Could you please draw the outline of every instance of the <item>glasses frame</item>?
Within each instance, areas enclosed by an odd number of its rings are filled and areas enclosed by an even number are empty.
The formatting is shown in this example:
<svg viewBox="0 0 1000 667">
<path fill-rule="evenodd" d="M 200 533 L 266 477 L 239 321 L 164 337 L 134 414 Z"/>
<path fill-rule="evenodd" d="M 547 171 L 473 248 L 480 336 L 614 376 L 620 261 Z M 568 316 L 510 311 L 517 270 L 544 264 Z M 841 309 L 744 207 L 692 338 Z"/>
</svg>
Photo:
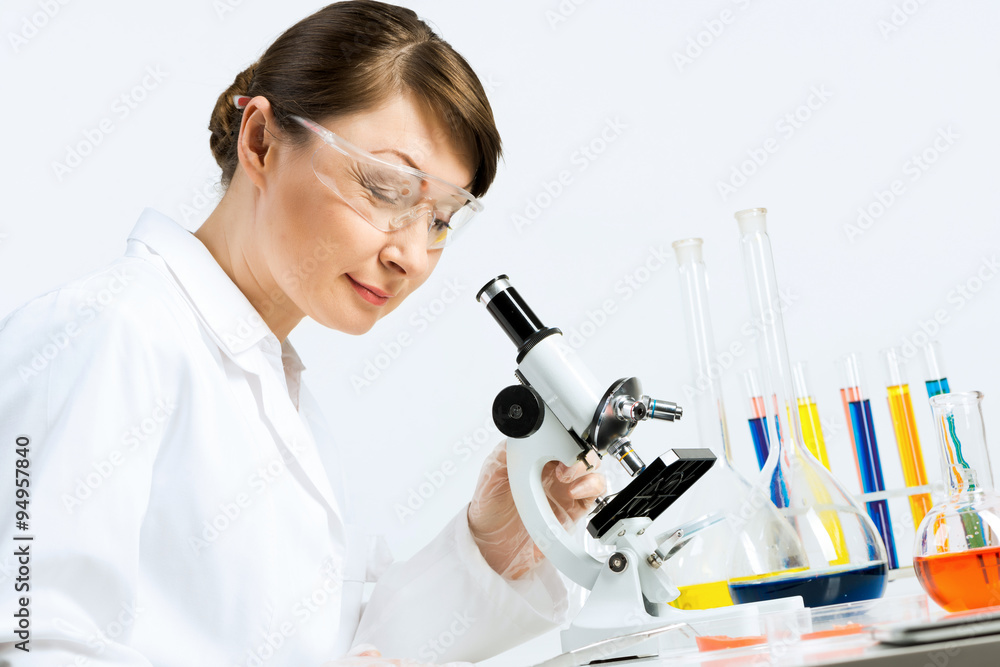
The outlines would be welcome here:
<svg viewBox="0 0 1000 667">
<path fill-rule="evenodd" d="M 317 123 L 296 115 L 291 115 L 290 118 L 320 137 L 326 145 L 349 159 L 368 163 L 398 171 L 423 181 L 431 182 L 438 188 L 446 192 L 450 191 L 467 202 L 452 213 L 452 219 L 460 211 L 464 210 L 468 207 L 471 212 L 458 227 L 448 226 L 449 231 L 440 242 L 432 242 L 433 237 L 428 234 L 428 249 L 440 249 L 452 244 L 458 231 L 466 227 L 471 219 L 485 208 L 481 199 L 461 187 L 419 169 L 405 165 L 395 164 L 381 159 L 354 145 Z M 316 171 L 315 162 L 312 168 L 318 180 L 340 197 L 343 201 L 363 219 L 375 228 L 386 233 L 392 233 L 406 228 L 422 216 L 413 216 L 409 211 L 398 216 L 395 220 L 400 220 L 408 216 L 412 219 L 397 227 L 390 222 L 391 229 L 384 229 L 371 220 L 369 216 L 358 210 L 343 194 L 327 185 Z M 317 153 L 323 146 L 316 148 Z"/>
</svg>

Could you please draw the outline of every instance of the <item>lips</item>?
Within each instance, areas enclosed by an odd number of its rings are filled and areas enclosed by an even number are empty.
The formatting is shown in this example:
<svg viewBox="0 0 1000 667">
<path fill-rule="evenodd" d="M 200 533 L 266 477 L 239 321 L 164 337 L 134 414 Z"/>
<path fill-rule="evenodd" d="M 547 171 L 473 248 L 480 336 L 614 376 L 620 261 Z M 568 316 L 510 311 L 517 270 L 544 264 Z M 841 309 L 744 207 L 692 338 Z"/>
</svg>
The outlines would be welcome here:
<svg viewBox="0 0 1000 667">
<path fill-rule="evenodd" d="M 352 278 L 349 274 L 345 274 L 356 292 L 365 300 L 370 303 L 380 306 L 385 304 L 393 295 L 375 287 L 360 282 Z"/>
</svg>

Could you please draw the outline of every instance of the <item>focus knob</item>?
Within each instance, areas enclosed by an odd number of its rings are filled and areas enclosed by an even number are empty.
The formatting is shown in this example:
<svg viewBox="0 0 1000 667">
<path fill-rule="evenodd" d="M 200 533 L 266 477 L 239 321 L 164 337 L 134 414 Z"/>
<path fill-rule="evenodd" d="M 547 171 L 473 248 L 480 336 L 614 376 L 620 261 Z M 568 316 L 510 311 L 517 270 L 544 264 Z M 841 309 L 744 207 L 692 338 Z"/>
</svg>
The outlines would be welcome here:
<svg viewBox="0 0 1000 667">
<path fill-rule="evenodd" d="M 536 432 L 541 425 L 544 417 L 545 406 L 538 394 L 528 386 L 519 384 L 506 387 L 498 393 L 493 403 L 492 414 L 494 422 L 499 430 L 508 437 L 525 438 Z"/>
</svg>

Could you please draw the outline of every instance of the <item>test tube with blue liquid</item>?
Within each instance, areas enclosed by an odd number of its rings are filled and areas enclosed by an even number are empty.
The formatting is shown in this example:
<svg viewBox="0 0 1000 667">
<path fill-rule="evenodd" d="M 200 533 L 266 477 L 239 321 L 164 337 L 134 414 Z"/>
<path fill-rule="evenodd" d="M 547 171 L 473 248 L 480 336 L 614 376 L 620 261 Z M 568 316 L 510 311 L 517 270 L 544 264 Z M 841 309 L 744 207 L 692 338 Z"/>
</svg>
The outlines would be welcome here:
<svg viewBox="0 0 1000 667">
<path fill-rule="evenodd" d="M 884 492 L 885 488 L 869 398 L 866 392 L 859 353 L 853 353 L 839 359 L 842 381 L 841 394 L 849 429 L 855 449 L 859 473 L 864 494 Z M 889 569 L 899 568 L 888 503 L 885 498 L 866 502 L 867 510 L 886 547 Z"/>
<path fill-rule="evenodd" d="M 761 388 L 761 383 L 756 369 L 749 369 L 744 374 L 744 382 L 749 404 L 750 415 L 748 421 L 759 470 L 763 468 L 768 456 L 769 448 L 769 441 L 766 410 Z"/>
<path fill-rule="evenodd" d="M 929 398 L 945 393 L 950 393 L 949 382 L 941 362 L 941 358 L 940 343 L 933 341 L 924 346 L 924 355 L 927 373 L 925 384 L 926 390 Z"/>
</svg>

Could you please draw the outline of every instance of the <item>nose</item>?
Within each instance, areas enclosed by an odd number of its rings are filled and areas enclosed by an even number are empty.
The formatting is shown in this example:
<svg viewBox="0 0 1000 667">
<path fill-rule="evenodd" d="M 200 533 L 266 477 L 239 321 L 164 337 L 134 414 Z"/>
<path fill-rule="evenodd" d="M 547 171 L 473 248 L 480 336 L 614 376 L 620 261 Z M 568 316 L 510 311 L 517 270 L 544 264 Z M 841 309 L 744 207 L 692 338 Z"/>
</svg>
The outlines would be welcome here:
<svg viewBox="0 0 1000 667">
<path fill-rule="evenodd" d="M 407 276 L 412 279 L 421 277 L 427 272 L 429 265 L 427 242 L 427 225 L 421 220 L 415 220 L 402 229 L 387 233 L 387 241 L 380 254 L 383 263 L 393 270 Z"/>
</svg>

